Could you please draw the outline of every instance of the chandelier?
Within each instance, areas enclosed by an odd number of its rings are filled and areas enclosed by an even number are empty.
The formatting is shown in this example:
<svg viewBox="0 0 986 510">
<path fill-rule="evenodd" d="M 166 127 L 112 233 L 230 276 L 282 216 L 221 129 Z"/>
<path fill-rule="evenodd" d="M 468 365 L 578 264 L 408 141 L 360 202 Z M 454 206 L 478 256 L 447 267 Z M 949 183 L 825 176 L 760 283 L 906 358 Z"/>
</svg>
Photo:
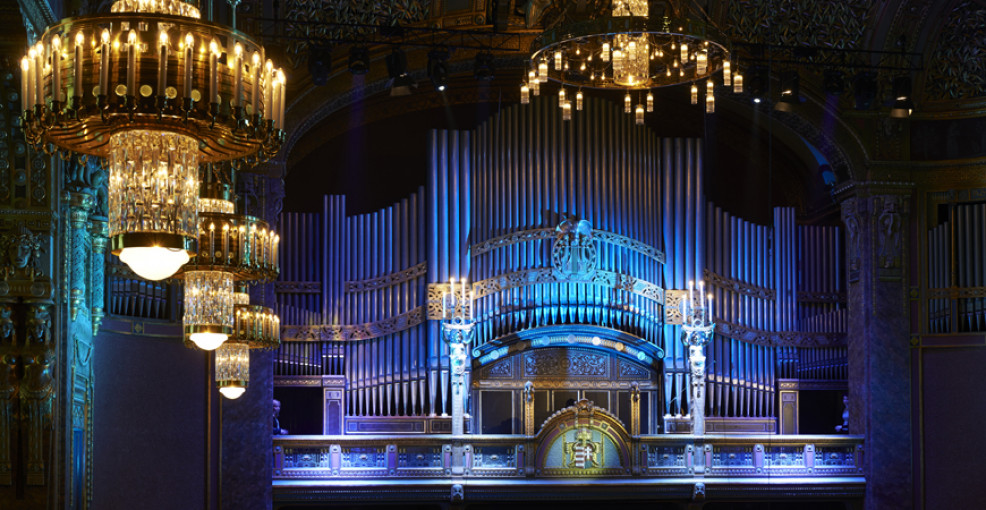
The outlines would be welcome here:
<svg viewBox="0 0 986 510">
<path fill-rule="evenodd" d="M 22 127 L 27 141 L 37 150 L 60 150 L 107 158 L 109 163 L 110 233 L 113 251 L 141 277 L 157 280 L 169 277 L 198 251 L 198 164 L 237 159 L 247 166 L 265 161 L 277 153 L 284 136 L 285 78 L 266 57 L 264 48 L 248 36 L 233 29 L 201 20 L 198 9 L 180 0 L 116 0 L 109 13 L 66 19 L 49 28 L 21 61 Z"/>
<path fill-rule="evenodd" d="M 560 84 L 558 95 L 563 120 L 571 120 L 571 110 L 583 110 L 583 89 L 624 90 L 624 112 L 635 115 L 636 124 L 644 124 L 644 112 L 653 112 L 653 88 L 691 83 L 691 104 L 699 104 L 699 89 L 703 90 L 706 113 L 714 112 L 714 75 L 722 69 L 724 86 L 741 86 L 742 78 L 737 74 L 738 84 L 734 85 L 730 70 L 729 52 L 711 26 L 689 12 L 685 2 L 658 2 L 655 8 L 663 8 L 663 12 L 649 12 L 648 0 L 613 0 L 610 16 L 571 20 L 541 34 L 533 42 L 527 81 L 521 85 L 521 103 L 528 104 L 532 95 L 540 95 L 540 86 L 550 80 Z"/>
<path fill-rule="evenodd" d="M 225 397 L 231 399 L 239 398 L 246 390 L 249 383 L 249 349 L 273 349 L 278 347 L 280 342 L 280 326 L 279 319 L 270 308 L 249 304 L 249 295 L 245 292 L 235 292 L 234 296 L 235 308 L 235 316 L 232 336 L 215 350 L 215 380 L 221 394 Z"/>
</svg>

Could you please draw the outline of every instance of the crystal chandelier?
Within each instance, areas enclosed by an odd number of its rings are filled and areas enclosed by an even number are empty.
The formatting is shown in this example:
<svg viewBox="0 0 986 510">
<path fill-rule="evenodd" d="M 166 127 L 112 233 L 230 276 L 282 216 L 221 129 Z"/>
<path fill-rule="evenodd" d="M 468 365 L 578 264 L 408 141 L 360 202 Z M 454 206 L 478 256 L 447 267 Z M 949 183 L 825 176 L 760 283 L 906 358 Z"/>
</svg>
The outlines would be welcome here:
<svg viewBox="0 0 986 510">
<path fill-rule="evenodd" d="M 221 394 L 225 397 L 231 399 L 239 398 L 246 390 L 249 383 L 249 349 L 276 349 L 280 342 L 280 324 L 279 319 L 270 308 L 249 304 L 249 295 L 245 292 L 235 292 L 234 296 L 235 308 L 235 316 L 232 336 L 215 351 L 215 380 Z"/>
<path fill-rule="evenodd" d="M 199 251 L 182 269 L 181 275 L 185 280 L 184 314 L 183 321 L 186 338 L 202 350 L 213 350 L 220 346 L 236 331 L 241 331 L 245 341 L 255 342 L 254 337 L 267 338 L 274 334 L 265 329 L 259 334 L 251 334 L 256 328 L 255 322 L 263 323 L 263 327 L 270 328 L 269 324 L 252 315 L 263 316 L 268 309 L 262 307 L 242 309 L 246 302 L 237 307 L 234 303 L 233 282 L 273 281 L 278 275 L 278 250 L 279 236 L 263 221 L 250 216 L 235 214 L 235 207 L 226 188 L 211 185 L 207 190 L 212 196 L 199 200 L 198 239 Z M 237 317 L 246 320 L 245 324 L 233 324 Z"/>
<path fill-rule="evenodd" d="M 722 69 L 724 86 L 731 86 L 732 77 L 729 68 L 729 51 L 711 26 L 690 11 L 690 5 L 683 1 L 662 3 L 665 12 L 650 12 L 647 0 L 614 0 L 609 16 L 589 19 L 572 19 L 540 34 L 533 42 L 527 81 L 521 84 L 521 103 L 528 104 L 532 95 L 539 95 L 541 85 L 550 80 L 560 84 L 559 104 L 565 120 L 570 120 L 572 108 L 579 112 L 583 106 L 582 89 L 625 90 L 624 112 L 635 115 L 636 124 L 644 124 L 644 112 L 653 112 L 653 94 L 651 89 L 688 83 L 692 83 L 692 104 L 698 104 L 698 89 L 704 89 L 706 113 L 714 112 L 714 75 Z"/>
<path fill-rule="evenodd" d="M 111 232 L 114 252 L 141 277 L 157 280 L 169 277 L 197 251 L 198 164 L 237 159 L 247 166 L 265 161 L 275 154 L 283 141 L 285 81 L 283 72 L 266 59 L 264 48 L 240 31 L 201 20 L 198 9 L 180 0 L 117 0 L 109 13 L 66 19 L 49 28 L 21 61 L 22 127 L 27 141 L 37 150 L 59 150 L 108 158 L 110 171 Z"/>
</svg>

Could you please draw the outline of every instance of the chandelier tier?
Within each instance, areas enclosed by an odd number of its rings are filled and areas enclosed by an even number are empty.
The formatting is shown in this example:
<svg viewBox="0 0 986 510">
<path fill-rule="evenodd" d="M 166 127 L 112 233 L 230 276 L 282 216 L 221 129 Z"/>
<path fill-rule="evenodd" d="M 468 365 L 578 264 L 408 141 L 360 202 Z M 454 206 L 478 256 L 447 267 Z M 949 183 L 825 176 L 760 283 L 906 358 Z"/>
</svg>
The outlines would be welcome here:
<svg viewBox="0 0 986 510">
<path fill-rule="evenodd" d="M 185 280 L 184 297 L 184 312 L 183 321 L 185 337 L 203 350 L 213 350 L 225 342 L 233 331 L 234 312 L 233 277 L 231 273 L 219 271 L 186 271 L 183 276 Z"/>
<path fill-rule="evenodd" d="M 282 142 L 285 81 L 283 72 L 266 59 L 264 48 L 248 36 L 233 29 L 200 20 L 198 9 L 178 0 L 119 0 L 111 8 L 112 13 L 67 19 L 49 28 L 21 61 L 23 126 L 27 141 L 38 148 L 50 143 L 65 150 L 97 156 L 107 156 L 109 139 L 116 133 L 139 129 L 178 133 L 197 139 L 200 162 L 247 158 L 256 163 L 273 157 Z"/>
<path fill-rule="evenodd" d="M 723 84 L 730 86 L 729 51 L 711 25 L 689 13 L 683 2 L 668 2 L 664 13 L 651 13 L 646 0 L 615 0 L 609 17 L 575 20 L 544 32 L 532 42 L 529 79 L 521 85 L 521 103 L 528 103 L 530 94 L 539 95 L 540 85 L 550 80 L 560 84 L 559 105 L 568 120 L 571 109 L 582 110 L 582 89 L 626 90 L 625 111 L 636 115 L 638 124 L 643 122 L 644 100 L 637 96 L 637 107 L 631 107 L 633 91 L 647 91 L 646 111 L 653 111 L 653 96 L 650 89 L 707 80 L 705 104 L 710 113 L 714 108 L 711 81 L 716 72 L 723 71 Z M 564 91 L 567 87 L 578 90 L 567 98 Z"/>
<path fill-rule="evenodd" d="M 249 383 L 249 366 L 250 354 L 248 345 L 232 339 L 219 346 L 215 351 L 215 381 L 220 392 L 226 399 L 237 399 L 245 392 Z"/>
<path fill-rule="evenodd" d="M 160 280 L 174 274 L 196 251 L 199 193 L 197 140 L 182 134 L 141 130 L 128 130 L 111 135 L 109 143 L 109 233 L 113 252 L 137 274 L 149 280 Z"/>
<path fill-rule="evenodd" d="M 264 221 L 248 215 L 234 214 L 232 202 L 220 199 L 210 199 L 204 198 L 200 200 L 198 231 L 198 253 L 184 266 L 183 271 L 194 271 L 211 270 L 231 273 L 236 281 L 266 282 L 273 281 L 279 273 L 279 235 Z"/>
<path fill-rule="evenodd" d="M 215 350 L 215 380 L 221 394 L 228 399 L 238 399 L 246 390 L 249 383 L 249 349 L 276 349 L 280 344 L 280 325 L 278 316 L 268 307 L 249 304 L 249 296 L 242 287 L 240 292 L 235 292 L 233 297 L 235 312 L 233 334 Z"/>
</svg>

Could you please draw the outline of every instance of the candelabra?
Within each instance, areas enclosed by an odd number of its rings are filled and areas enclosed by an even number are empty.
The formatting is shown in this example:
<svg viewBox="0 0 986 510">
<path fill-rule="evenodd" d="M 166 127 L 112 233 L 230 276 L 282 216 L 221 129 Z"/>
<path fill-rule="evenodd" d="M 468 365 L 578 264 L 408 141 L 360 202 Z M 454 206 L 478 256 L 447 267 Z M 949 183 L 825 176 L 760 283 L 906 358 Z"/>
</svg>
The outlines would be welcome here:
<svg viewBox="0 0 986 510">
<path fill-rule="evenodd" d="M 449 346 L 449 354 L 452 385 L 452 435 L 462 435 L 464 430 L 463 423 L 464 410 L 465 378 L 468 357 L 467 346 L 474 336 L 475 321 L 472 314 L 473 294 L 465 278 L 457 288 L 454 277 L 449 282 L 449 289 L 443 296 L 443 317 L 441 325 L 443 339 Z"/>
<path fill-rule="evenodd" d="M 702 436 L 705 432 L 705 361 L 704 346 L 712 340 L 716 326 L 712 320 L 712 294 L 705 294 L 704 282 L 699 281 L 697 293 L 693 281 L 688 283 L 688 293 L 686 298 L 681 301 L 682 325 L 682 343 L 689 348 L 689 363 L 691 376 L 690 412 L 693 422 L 693 434 Z"/>
</svg>

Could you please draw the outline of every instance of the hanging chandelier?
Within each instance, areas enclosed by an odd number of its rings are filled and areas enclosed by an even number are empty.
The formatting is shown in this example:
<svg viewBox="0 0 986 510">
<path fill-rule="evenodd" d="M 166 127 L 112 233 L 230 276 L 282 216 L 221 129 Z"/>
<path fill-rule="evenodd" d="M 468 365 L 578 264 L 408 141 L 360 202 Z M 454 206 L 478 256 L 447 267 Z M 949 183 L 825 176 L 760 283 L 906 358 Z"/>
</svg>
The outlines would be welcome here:
<svg viewBox="0 0 986 510">
<path fill-rule="evenodd" d="M 698 104 L 699 88 L 703 90 L 706 113 L 714 112 L 714 75 L 723 70 L 723 86 L 732 86 L 729 51 L 722 42 L 723 38 L 684 1 L 655 3 L 654 8 L 663 8 L 663 12 L 651 12 L 647 0 L 614 0 L 609 16 L 570 20 L 542 33 L 533 43 L 527 80 L 521 85 L 521 103 L 528 104 L 532 95 L 540 95 L 540 86 L 550 80 L 559 83 L 559 104 L 564 120 L 571 120 L 571 110 L 581 111 L 583 107 L 583 89 L 624 90 L 624 113 L 635 114 L 636 124 L 644 124 L 644 111 L 652 113 L 654 101 L 652 89 L 691 83 L 691 104 Z"/>
<path fill-rule="evenodd" d="M 249 295 L 243 290 L 234 294 L 235 316 L 232 336 L 215 350 L 215 380 L 221 394 L 228 399 L 237 399 L 245 392 L 249 383 L 249 349 L 276 349 L 280 343 L 280 324 L 279 319 L 270 308 L 249 304 Z"/>
<path fill-rule="evenodd" d="M 241 316 L 243 311 L 235 308 L 233 287 L 235 282 L 273 281 L 279 273 L 278 258 L 279 236 L 263 221 L 250 216 L 235 214 L 235 207 L 229 196 L 227 189 L 211 185 L 207 191 L 213 195 L 199 200 L 198 239 L 199 252 L 180 270 L 185 282 L 183 325 L 186 339 L 203 350 L 213 350 L 220 346 L 236 331 L 243 331 L 245 339 L 252 341 L 247 332 L 253 330 L 244 324 L 234 329 L 237 311 Z M 246 310 L 260 314 L 261 310 Z"/>
<path fill-rule="evenodd" d="M 109 13 L 66 19 L 49 28 L 21 61 L 22 128 L 27 141 L 37 150 L 61 150 L 109 159 L 110 234 L 114 252 L 141 277 L 157 280 L 169 277 L 197 252 L 198 164 L 237 159 L 247 166 L 268 160 L 277 152 L 284 138 L 285 75 L 266 58 L 264 48 L 240 31 L 201 20 L 198 9 L 180 0 L 117 0 Z"/>
</svg>

